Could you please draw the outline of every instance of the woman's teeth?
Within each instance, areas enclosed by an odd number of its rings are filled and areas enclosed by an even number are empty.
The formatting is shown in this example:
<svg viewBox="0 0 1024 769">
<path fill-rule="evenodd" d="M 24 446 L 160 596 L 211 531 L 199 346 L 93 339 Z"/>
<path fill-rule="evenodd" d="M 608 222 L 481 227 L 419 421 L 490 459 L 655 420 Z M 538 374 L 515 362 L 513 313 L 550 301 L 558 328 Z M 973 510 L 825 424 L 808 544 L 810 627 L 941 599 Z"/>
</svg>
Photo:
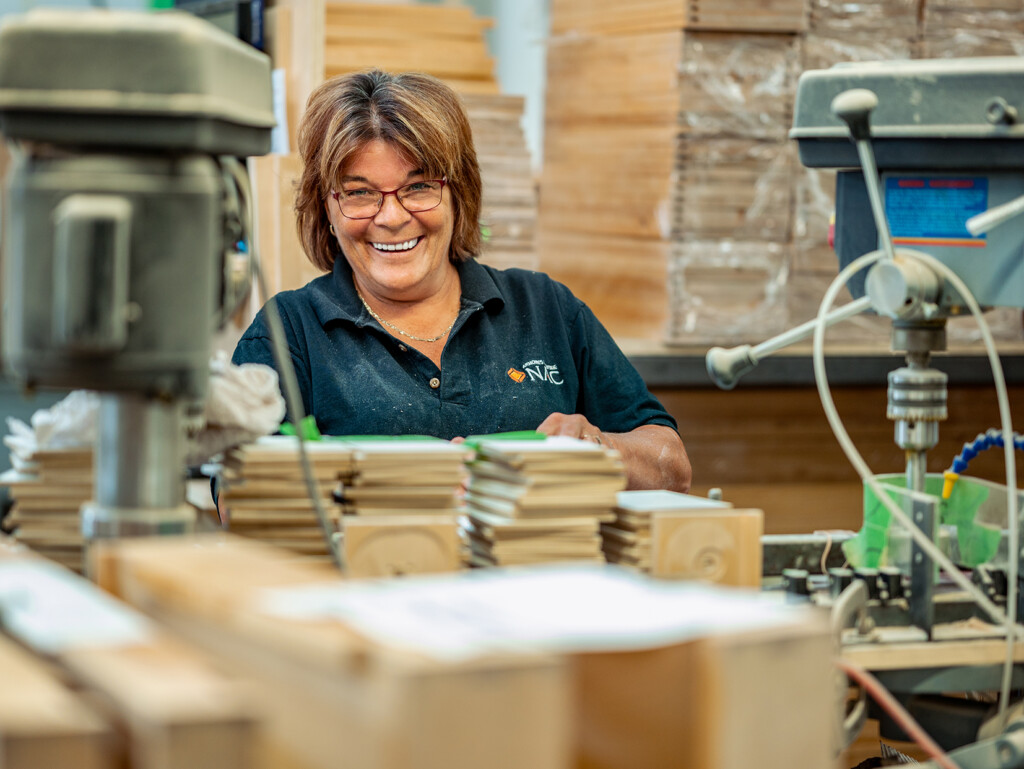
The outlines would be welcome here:
<svg viewBox="0 0 1024 769">
<path fill-rule="evenodd" d="M 371 244 L 375 249 L 385 251 L 403 251 L 408 250 L 416 246 L 420 238 L 414 238 L 405 242 L 396 244 L 376 243 L 371 242 Z"/>
</svg>

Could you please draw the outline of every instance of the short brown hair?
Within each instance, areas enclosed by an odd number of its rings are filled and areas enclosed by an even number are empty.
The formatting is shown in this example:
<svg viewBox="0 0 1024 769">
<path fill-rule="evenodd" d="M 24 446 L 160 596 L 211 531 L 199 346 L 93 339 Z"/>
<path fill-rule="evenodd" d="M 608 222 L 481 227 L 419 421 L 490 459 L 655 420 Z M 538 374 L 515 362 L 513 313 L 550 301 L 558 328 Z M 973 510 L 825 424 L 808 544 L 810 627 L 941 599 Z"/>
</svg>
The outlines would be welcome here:
<svg viewBox="0 0 1024 769">
<path fill-rule="evenodd" d="M 330 272 L 339 253 L 336 239 L 331 235 L 325 202 L 331 190 L 338 186 L 345 163 L 368 143 L 378 138 L 392 145 L 428 175 L 447 178 L 454 209 L 454 229 L 449 255 L 452 263 L 470 259 L 480 251 L 482 241 L 479 222 L 482 190 L 479 168 L 468 117 L 456 92 L 435 77 L 421 73 L 391 74 L 375 69 L 331 78 L 313 90 L 298 128 L 299 151 L 303 165 L 296 194 L 295 207 L 299 236 L 307 257 L 316 267 Z"/>
</svg>

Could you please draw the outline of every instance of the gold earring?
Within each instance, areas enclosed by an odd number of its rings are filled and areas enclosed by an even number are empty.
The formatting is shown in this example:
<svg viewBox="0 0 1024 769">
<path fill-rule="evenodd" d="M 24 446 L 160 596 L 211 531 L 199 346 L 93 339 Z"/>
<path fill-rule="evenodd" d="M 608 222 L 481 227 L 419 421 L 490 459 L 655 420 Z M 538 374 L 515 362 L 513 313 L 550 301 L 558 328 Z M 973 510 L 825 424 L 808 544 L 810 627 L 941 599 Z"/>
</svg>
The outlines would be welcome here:
<svg viewBox="0 0 1024 769">
<path fill-rule="evenodd" d="M 333 225 L 334 224 L 330 224 L 329 227 L 331 234 L 336 236 L 337 234 Z"/>
</svg>

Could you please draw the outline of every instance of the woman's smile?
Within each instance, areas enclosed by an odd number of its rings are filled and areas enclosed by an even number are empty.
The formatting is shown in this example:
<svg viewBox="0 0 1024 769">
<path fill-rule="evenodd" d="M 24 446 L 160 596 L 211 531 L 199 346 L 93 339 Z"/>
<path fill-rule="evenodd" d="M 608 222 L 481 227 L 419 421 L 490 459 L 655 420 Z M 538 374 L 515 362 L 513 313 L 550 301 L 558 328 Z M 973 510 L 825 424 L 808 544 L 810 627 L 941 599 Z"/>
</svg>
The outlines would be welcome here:
<svg viewBox="0 0 1024 769">
<path fill-rule="evenodd" d="M 406 252 L 412 250 L 423 240 L 423 236 L 419 236 L 414 238 L 400 242 L 395 243 L 391 243 L 383 241 L 370 241 L 370 245 L 375 249 L 379 251 L 392 252 Z"/>
</svg>

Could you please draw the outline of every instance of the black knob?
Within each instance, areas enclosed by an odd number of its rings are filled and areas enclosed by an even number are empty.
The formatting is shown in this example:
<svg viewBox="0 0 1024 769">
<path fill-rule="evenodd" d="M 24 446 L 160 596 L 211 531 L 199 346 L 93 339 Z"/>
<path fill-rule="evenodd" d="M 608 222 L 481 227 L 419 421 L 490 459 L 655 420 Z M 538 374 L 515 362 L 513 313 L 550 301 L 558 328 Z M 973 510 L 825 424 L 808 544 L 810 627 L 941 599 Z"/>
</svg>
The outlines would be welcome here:
<svg viewBox="0 0 1024 769">
<path fill-rule="evenodd" d="M 830 578 L 831 594 L 834 598 L 839 596 L 852 582 L 853 578 L 853 571 L 848 568 L 833 567 L 828 570 Z"/>
<path fill-rule="evenodd" d="M 897 567 L 888 566 L 883 567 L 879 570 L 882 593 L 882 599 L 888 601 L 900 599 L 904 596 L 903 585 L 903 577 L 900 571 Z"/>
<path fill-rule="evenodd" d="M 802 569 L 791 568 L 784 569 L 782 575 L 785 588 L 788 594 L 794 596 L 808 596 L 810 592 L 808 579 L 809 575 L 807 570 Z"/>
<path fill-rule="evenodd" d="M 861 568 L 854 571 L 854 578 L 859 579 L 864 581 L 867 587 L 869 600 L 878 600 L 880 596 L 879 574 L 878 569 L 872 568 Z"/>
</svg>

